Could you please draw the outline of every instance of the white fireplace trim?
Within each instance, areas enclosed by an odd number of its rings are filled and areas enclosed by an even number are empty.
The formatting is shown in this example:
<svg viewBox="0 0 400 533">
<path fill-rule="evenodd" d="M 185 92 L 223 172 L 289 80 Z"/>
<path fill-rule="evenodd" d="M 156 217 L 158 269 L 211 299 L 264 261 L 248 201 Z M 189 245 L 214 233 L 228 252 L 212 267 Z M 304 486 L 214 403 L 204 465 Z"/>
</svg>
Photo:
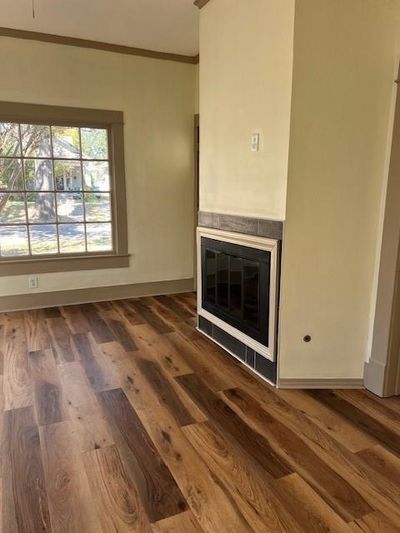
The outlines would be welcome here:
<svg viewBox="0 0 400 533">
<path fill-rule="evenodd" d="M 278 253 L 279 241 L 274 239 L 212 229 L 202 227 L 198 227 L 197 232 L 197 307 L 198 315 L 205 318 L 261 355 L 272 361 L 276 361 L 277 310 L 278 280 Z M 270 277 L 270 289 L 269 330 L 269 342 L 270 346 L 265 346 L 204 309 L 202 305 L 201 240 L 202 237 L 240 245 L 267 251 L 271 253 Z"/>
</svg>

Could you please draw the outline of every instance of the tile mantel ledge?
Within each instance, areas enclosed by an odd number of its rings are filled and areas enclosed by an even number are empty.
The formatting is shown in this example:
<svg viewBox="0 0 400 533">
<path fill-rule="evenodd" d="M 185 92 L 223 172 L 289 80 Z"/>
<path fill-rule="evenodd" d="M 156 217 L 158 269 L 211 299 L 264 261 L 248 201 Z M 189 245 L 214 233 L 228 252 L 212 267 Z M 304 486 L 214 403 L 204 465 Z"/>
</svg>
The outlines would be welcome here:
<svg viewBox="0 0 400 533">
<path fill-rule="evenodd" d="M 265 237 L 278 240 L 282 240 L 283 236 L 283 222 L 274 220 L 254 218 L 252 217 L 213 213 L 203 211 L 199 211 L 198 216 L 198 226 L 216 229 L 236 232 L 244 234 Z"/>
</svg>

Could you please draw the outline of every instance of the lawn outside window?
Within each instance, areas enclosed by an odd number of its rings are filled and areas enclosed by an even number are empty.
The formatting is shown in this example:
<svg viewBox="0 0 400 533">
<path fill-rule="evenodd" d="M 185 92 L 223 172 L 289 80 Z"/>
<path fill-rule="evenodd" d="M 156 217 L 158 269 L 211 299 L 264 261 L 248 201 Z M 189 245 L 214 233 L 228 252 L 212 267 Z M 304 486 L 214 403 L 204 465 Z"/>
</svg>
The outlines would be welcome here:
<svg viewBox="0 0 400 533">
<path fill-rule="evenodd" d="M 123 138 L 123 114 L 119 112 L 0 102 L 0 275 L 128 266 Z"/>
</svg>

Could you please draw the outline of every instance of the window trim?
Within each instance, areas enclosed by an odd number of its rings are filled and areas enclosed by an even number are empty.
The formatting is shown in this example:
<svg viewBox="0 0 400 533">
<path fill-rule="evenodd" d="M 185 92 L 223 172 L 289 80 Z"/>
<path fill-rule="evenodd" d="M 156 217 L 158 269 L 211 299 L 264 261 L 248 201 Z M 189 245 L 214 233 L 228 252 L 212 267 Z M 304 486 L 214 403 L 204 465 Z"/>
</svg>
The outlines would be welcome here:
<svg viewBox="0 0 400 533">
<path fill-rule="evenodd" d="M 123 112 L 117 111 L 18 103 L 12 102 L 0 102 L 0 122 L 28 123 L 58 126 L 106 128 L 108 132 L 110 173 L 112 186 L 111 191 L 112 227 L 114 248 L 113 252 L 87 252 L 83 254 L 61 254 L 33 257 L 0 257 L 0 276 L 7 276 L 24 274 L 57 272 L 128 267 L 129 261 L 127 231 L 127 216 L 124 151 L 124 130 Z"/>
</svg>

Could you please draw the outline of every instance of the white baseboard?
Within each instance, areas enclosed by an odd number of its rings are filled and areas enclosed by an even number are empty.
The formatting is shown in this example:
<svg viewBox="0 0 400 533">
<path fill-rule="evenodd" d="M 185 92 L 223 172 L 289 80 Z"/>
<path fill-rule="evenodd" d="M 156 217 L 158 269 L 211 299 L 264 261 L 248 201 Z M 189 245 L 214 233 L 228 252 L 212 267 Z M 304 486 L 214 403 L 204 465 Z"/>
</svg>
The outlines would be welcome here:
<svg viewBox="0 0 400 533">
<path fill-rule="evenodd" d="M 156 295 L 189 292 L 193 291 L 194 285 L 194 279 L 183 279 L 177 280 L 133 284 L 129 285 L 121 285 L 97 287 L 84 289 L 77 289 L 37 293 L 0 297 L 0 312 L 16 311 L 67 305 L 132 298 Z"/>
<path fill-rule="evenodd" d="M 278 380 L 278 388 L 287 389 L 360 389 L 364 388 L 364 382 L 362 378 L 358 379 L 350 378 L 349 379 L 343 378 L 302 379 L 282 378 Z"/>
</svg>

